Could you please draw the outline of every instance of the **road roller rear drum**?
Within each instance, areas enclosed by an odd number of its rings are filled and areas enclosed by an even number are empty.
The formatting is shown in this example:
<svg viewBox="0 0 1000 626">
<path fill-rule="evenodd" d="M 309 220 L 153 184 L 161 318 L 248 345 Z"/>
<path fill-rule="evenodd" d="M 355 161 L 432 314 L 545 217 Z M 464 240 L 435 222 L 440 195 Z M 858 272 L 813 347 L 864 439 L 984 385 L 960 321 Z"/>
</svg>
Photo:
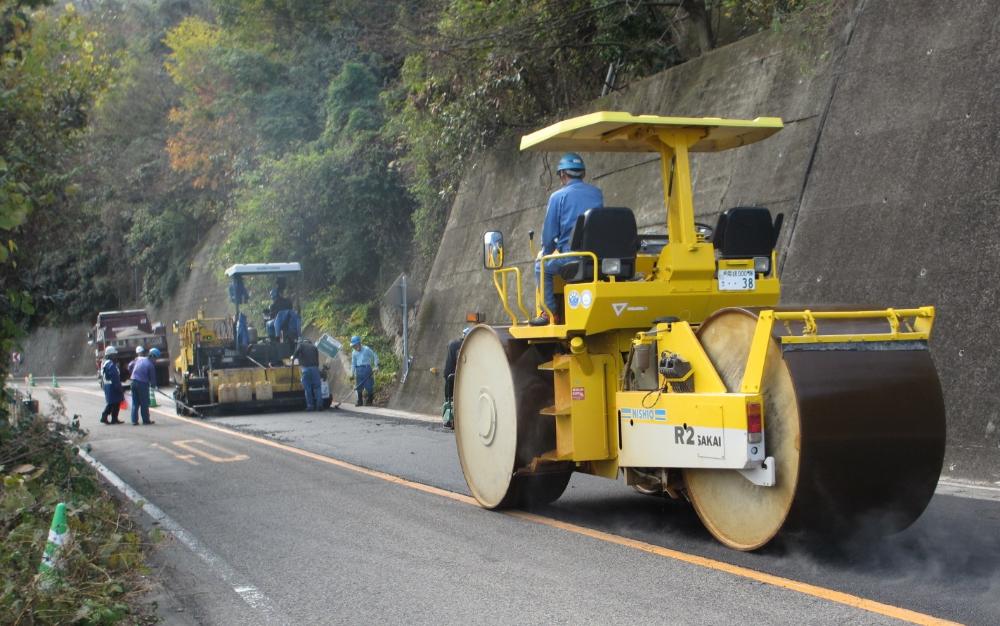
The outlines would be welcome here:
<svg viewBox="0 0 1000 626">
<path fill-rule="evenodd" d="M 863 526 L 885 533 L 905 529 L 922 513 L 933 494 L 943 461 L 945 432 L 943 401 L 939 383 L 927 347 L 916 344 L 808 344 L 800 348 L 784 348 L 773 337 L 768 344 L 767 364 L 762 381 L 768 454 L 775 458 L 777 482 L 773 487 L 758 487 L 733 471 L 689 468 L 684 471 L 688 494 L 700 518 L 713 535 L 725 544 L 738 549 L 755 549 L 765 544 L 781 529 L 851 535 Z M 716 313 L 700 327 L 698 337 L 730 392 L 739 390 L 757 320 L 755 311 L 732 309 Z M 874 322 L 851 321 L 851 333 L 880 330 Z M 788 334 L 785 326 L 775 326 L 776 335 Z"/>
</svg>

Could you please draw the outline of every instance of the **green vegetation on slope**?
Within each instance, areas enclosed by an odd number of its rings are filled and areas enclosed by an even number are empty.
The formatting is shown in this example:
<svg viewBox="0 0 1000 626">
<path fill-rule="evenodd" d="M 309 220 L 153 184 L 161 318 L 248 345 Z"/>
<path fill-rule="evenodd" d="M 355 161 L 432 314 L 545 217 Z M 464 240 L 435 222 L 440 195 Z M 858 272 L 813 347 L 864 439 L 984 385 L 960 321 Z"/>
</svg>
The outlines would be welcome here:
<svg viewBox="0 0 1000 626">
<path fill-rule="evenodd" d="M 79 321 L 102 309 L 161 303 L 187 275 L 193 252 L 207 230 L 225 220 L 230 234 L 218 262 L 296 260 L 304 263 L 307 290 L 345 306 L 371 303 L 403 269 L 420 279 L 430 266 L 458 183 L 471 157 L 506 134 L 523 132 L 584 103 L 734 39 L 776 25 L 806 6 L 830 0 L 389 0 L 94 0 L 81 9 L 39 9 L 42 0 L 1 0 L 4 40 L 0 178 L 0 228 L 12 234 L 3 250 L 5 283 L 15 294 L 31 292 L 36 306 L 19 307 L 18 322 Z"/>
<path fill-rule="evenodd" d="M 137 600 L 144 592 L 144 546 L 141 532 L 120 503 L 104 492 L 94 471 L 77 456 L 76 445 L 83 434 L 75 420 L 68 420 L 61 410 L 47 417 L 9 412 L 5 389 L 2 400 L 7 417 L 0 416 L 0 587 L 0 613 L 9 624 L 114 624 L 126 619 L 132 623 L 152 623 L 156 621 Z M 66 503 L 70 539 L 61 552 L 59 581 L 45 589 L 37 573 L 55 507 L 60 502 Z"/>
</svg>

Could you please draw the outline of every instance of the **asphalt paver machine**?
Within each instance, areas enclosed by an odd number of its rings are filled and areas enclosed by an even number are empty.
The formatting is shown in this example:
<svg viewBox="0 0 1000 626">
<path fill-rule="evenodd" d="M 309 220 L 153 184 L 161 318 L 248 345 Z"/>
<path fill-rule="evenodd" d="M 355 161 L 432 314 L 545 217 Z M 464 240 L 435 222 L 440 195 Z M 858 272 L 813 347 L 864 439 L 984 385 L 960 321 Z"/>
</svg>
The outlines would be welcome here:
<svg viewBox="0 0 1000 626">
<path fill-rule="evenodd" d="M 301 273 L 300 263 L 235 264 L 224 272 L 229 279 L 229 295 L 236 308 L 233 317 L 207 318 L 200 310 L 195 318 L 174 325 L 180 344 L 180 354 L 174 362 L 175 398 L 178 413 L 203 415 L 304 409 L 306 405 L 299 366 L 291 360 L 300 331 L 297 307 L 284 291 Z M 324 379 L 324 408 L 329 408 L 332 398 Z M 263 333 L 258 332 L 251 318 L 260 319 Z M 251 280 L 263 289 L 249 290 Z"/>
<path fill-rule="evenodd" d="M 474 327 L 462 345 L 455 383 L 456 438 L 462 469 L 473 496 L 486 508 L 531 507 L 558 499 L 574 471 L 623 480 L 639 492 L 689 500 L 707 529 L 723 544 L 744 551 L 762 547 L 783 530 L 854 532 L 863 524 L 889 533 L 907 527 L 922 513 L 933 494 L 941 470 L 945 440 L 945 414 L 939 380 L 928 347 L 935 312 L 932 307 L 848 310 L 825 307 L 781 308 L 775 249 L 782 220 L 761 207 L 735 207 L 723 212 L 714 228 L 695 224 L 689 154 L 724 151 L 763 140 L 783 128 L 781 119 L 680 118 L 601 112 L 563 121 L 521 138 L 521 150 L 650 153 L 660 155 L 667 233 L 638 235 L 634 214 L 628 208 L 593 208 L 578 219 L 569 252 L 545 256 L 542 262 L 569 256 L 556 282 L 562 310 L 552 312 L 550 325 L 531 326 L 522 299 L 520 268 L 504 266 L 503 233 L 485 233 L 483 254 L 510 325 Z"/>
</svg>

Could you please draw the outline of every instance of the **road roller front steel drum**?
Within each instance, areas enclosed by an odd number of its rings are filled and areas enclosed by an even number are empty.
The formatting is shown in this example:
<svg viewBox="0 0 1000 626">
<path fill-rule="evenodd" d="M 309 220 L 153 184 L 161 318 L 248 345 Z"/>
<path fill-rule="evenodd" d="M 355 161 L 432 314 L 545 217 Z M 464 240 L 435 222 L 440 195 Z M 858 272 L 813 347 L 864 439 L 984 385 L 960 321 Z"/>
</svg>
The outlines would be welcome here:
<svg viewBox="0 0 1000 626">
<path fill-rule="evenodd" d="M 527 467 L 534 458 L 555 447 L 555 434 L 552 420 L 539 415 L 540 409 L 552 402 L 552 383 L 537 368 L 545 360 L 537 348 L 511 338 L 503 329 L 482 325 L 474 328 L 466 338 L 459 354 L 459 365 L 454 387 L 455 432 L 461 466 L 472 494 L 483 507 L 490 508 L 542 505 L 555 500 L 564 490 L 571 473 L 562 465 L 529 471 Z"/>
</svg>

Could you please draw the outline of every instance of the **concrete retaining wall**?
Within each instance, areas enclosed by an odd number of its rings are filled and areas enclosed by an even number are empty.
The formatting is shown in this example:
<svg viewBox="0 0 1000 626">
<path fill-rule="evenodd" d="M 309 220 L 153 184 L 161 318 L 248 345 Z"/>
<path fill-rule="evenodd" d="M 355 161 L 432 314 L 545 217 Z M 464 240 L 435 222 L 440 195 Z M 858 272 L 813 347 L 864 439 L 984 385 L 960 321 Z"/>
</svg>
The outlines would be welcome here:
<svg viewBox="0 0 1000 626">
<path fill-rule="evenodd" d="M 965 0 L 953 3 L 881 0 L 833 3 L 830 14 L 807 16 L 782 33 L 763 33 L 643 81 L 622 94 L 589 104 L 577 113 L 616 109 L 638 113 L 745 118 L 776 114 L 787 122 L 784 132 L 745 149 L 694 157 L 695 208 L 701 221 L 713 223 L 720 210 L 742 204 L 764 205 L 787 216 L 780 244 L 784 304 L 936 305 L 939 316 L 932 345 L 945 393 L 949 423 L 946 474 L 1000 482 L 1000 393 L 989 376 L 1000 344 L 996 324 L 1000 175 L 996 155 L 1000 146 L 1000 86 L 1000 26 L 992 0 Z M 540 230 L 546 198 L 558 184 L 553 169 L 557 154 L 519 154 L 515 137 L 481 158 L 468 172 L 458 194 L 418 310 L 411 351 L 416 360 L 408 382 L 393 399 L 399 408 L 431 412 L 440 408 L 442 381 L 427 370 L 443 363 L 447 342 L 460 333 L 466 311 L 483 311 L 490 323 L 505 323 L 489 274 L 481 268 L 480 239 L 484 230 L 502 229 L 512 263 L 529 273 L 528 229 Z M 586 155 L 589 178 L 604 189 L 607 205 L 633 207 L 642 229 L 662 232 L 664 221 L 658 160 L 642 155 Z"/>
</svg>

